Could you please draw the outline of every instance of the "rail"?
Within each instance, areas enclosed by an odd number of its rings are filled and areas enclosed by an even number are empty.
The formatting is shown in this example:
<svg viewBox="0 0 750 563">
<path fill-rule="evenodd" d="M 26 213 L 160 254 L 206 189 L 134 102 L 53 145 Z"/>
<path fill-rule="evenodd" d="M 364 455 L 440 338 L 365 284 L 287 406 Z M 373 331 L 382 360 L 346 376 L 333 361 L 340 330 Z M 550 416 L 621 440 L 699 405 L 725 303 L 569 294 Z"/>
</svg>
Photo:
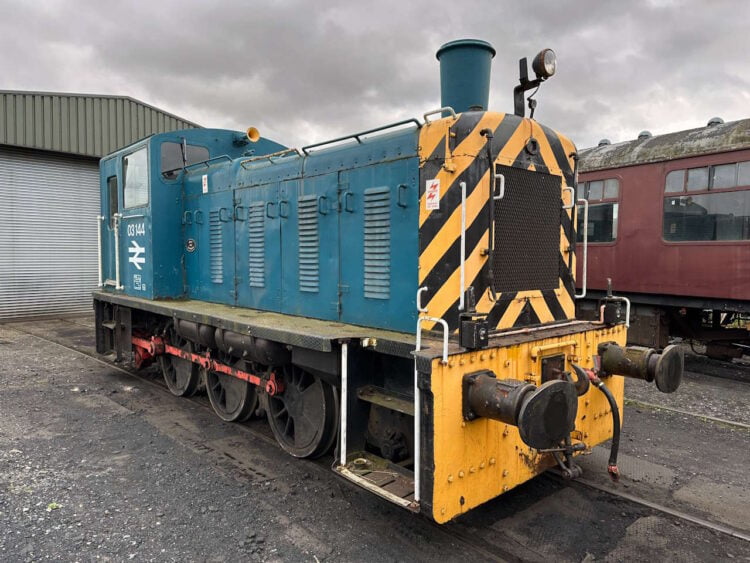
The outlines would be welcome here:
<svg viewBox="0 0 750 563">
<path fill-rule="evenodd" d="M 432 317 L 424 316 L 417 319 L 415 355 L 414 362 L 414 502 L 419 504 L 420 498 L 421 444 L 421 428 L 420 424 L 421 420 L 420 415 L 421 394 L 419 389 L 418 380 L 417 354 L 421 349 L 421 343 L 422 323 L 425 321 L 431 321 L 440 324 L 443 329 L 443 346 L 441 363 L 447 364 L 449 327 L 445 320 Z M 424 288 L 419 289 L 417 295 L 417 301 L 419 301 L 419 294 Z"/>
<path fill-rule="evenodd" d="M 226 160 L 232 163 L 232 158 L 226 154 L 218 156 L 202 161 L 196 162 L 186 166 L 182 168 L 186 173 L 190 173 L 199 166 L 203 166 L 209 168 L 213 164 L 217 162 L 222 160 Z"/>
<path fill-rule="evenodd" d="M 102 252 L 102 238 L 101 233 L 102 225 L 105 219 L 105 217 L 100 214 L 97 218 L 97 248 L 98 270 L 98 283 L 97 287 L 103 287 L 103 275 Z"/>
<path fill-rule="evenodd" d="M 465 312 L 465 272 L 466 250 L 466 182 L 460 182 L 461 192 L 461 223 L 460 246 L 460 290 L 458 311 Z"/>
<path fill-rule="evenodd" d="M 246 164 L 263 160 L 268 160 L 271 164 L 275 164 L 274 158 L 280 158 L 284 156 L 289 154 L 294 153 L 299 157 L 303 156 L 299 149 L 295 148 L 289 148 L 263 155 L 259 155 L 251 157 L 240 162 L 240 165 L 243 169 L 247 169 Z"/>
<path fill-rule="evenodd" d="M 451 117 L 455 119 L 457 116 L 455 111 L 452 107 L 448 106 L 442 107 L 428 112 L 423 115 L 424 120 L 426 125 L 431 122 L 427 118 L 432 115 L 439 114 L 437 113 L 443 114 L 441 113 L 447 112 L 451 114 Z"/>
<path fill-rule="evenodd" d="M 412 123 L 416 124 L 417 128 L 419 128 L 423 125 L 415 118 L 411 118 L 357 133 L 305 146 L 301 150 L 306 156 L 309 155 L 309 150 L 330 144 L 343 141 L 350 139 L 355 139 L 359 145 L 363 143 L 360 137 L 392 128 Z"/>
</svg>

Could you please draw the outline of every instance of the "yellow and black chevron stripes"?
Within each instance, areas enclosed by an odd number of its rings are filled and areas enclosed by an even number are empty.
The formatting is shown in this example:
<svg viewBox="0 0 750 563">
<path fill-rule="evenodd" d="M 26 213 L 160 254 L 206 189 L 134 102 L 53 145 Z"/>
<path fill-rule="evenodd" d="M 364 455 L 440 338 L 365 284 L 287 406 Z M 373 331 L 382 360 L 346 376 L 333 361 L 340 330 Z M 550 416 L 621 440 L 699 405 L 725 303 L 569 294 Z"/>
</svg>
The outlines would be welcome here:
<svg viewBox="0 0 750 563">
<path fill-rule="evenodd" d="M 560 221 L 559 266 L 560 274 L 558 288 L 541 291 L 533 289 L 497 294 L 497 301 L 491 300 L 489 267 L 487 252 L 490 243 L 489 198 L 491 169 L 486 155 L 487 141 L 479 132 L 487 128 L 493 132 L 491 147 L 494 163 L 561 176 L 565 180 L 560 184 L 573 186 L 573 178 L 570 154 L 575 150 L 571 142 L 533 121 L 508 114 L 469 112 L 460 115 L 458 119 L 446 119 L 435 121 L 424 127 L 420 137 L 420 244 L 419 277 L 420 287 L 428 287 L 421 303 L 426 304 L 429 315 L 446 319 L 453 330 L 458 327 L 460 281 L 461 182 L 465 182 L 467 190 L 465 287 L 474 286 L 477 298 L 477 311 L 487 313 L 491 327 L 506 328 L 567 320 L 574 317 L 574 285 L 570 267 L 574 267 L 571 246 L 573 213 L 569 210 L 562 210 Z M 440 179 L 440 204 L 437 210 L 428 210 L 426 204 L 425 182 Z M 532 152 L 526 150 L 527 144 L 533 137 L 539 149 Z"/>
</svg>

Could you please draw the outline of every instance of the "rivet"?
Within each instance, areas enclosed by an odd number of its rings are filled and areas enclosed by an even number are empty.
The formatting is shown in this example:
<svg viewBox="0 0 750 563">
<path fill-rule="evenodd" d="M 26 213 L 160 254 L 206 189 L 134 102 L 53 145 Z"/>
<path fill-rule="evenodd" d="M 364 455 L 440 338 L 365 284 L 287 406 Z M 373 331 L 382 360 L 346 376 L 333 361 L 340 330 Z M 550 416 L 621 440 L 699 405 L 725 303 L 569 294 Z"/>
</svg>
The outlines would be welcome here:
<svg viewBox="0 0 750 563">
<path fill-rule="evenodd" d="M 441 509 L 441 514 L 444 514 L 442 515 L 446 514 L 446 509 L 447 508 L 443 507 Z"/>
<path fill-rule="evenodd" d="M 510 367 L 511 363 L 511 361 L 510 360 L 506 360 L 504 363 L 504 367 Z"/>
<path fill-rule="evenodd" d="M 448 365 L 449 368 L 453 368 L 454 366 L 454 362 L 449 362 Z"/>
<path fill-rule="evenodd" d="M 507 425 L 506 425 L 504 430 L 503 432 L 503 436 L 505 437 L 509 435 L 509 429 Z"/>
<path fill-rule="evenodd" d="M 502 476 L 505 477 L 509 474 L 509 471 L 506 469 L 504 469 L 502 473 Z"/>
<path fill-rule="evenodd" d="M 493 359 L 496 357 L 496 353 L 495 352 L 491 352 L 490 354 L 490 358 Z"/>
<path fill-rule="evenodd" d="M 458 474 L 459 478 L 463 478 L 465 475 L 464 471 L 460 470 Z"/>
<path fill-rule="evenodd" d="M 466 422 L 464 421 L 461 422 L 461 427 L 464 428 L 462 427 L 466 427 Z"/>
<path fill-rule="evenodd" d="M 503 492 L 507 492 L 508 491 L 510 487 L 508 485 L 504 485 L 503 488 Z"/>
<path fill-rule="evenodd" d="M 476 473 L 476 468 L 472 466 L 469 471 L 471 472 L 469 473 Z"/>
<path fill-rule="evenodd" d="M 588 438 L 589 434 L 586 432 L 584 432 L 583 435 L 584 438 Z"/>
<path fill-rule="evenodd" d="M 486 359 L 486 353 L 485 355 L 484 353 L 480 355 L 480 359 L 481 361 L 485 361 Z"/>
<path fill-rule="evenodd" d="M 454 479 L 452 475 L 448 475 L 447 479 L 448 483 L 452 483 Z"/>
<path fill-rule="evenodd" d="M 470 363 L 474 363 L 475 361 L 475 357 L 476 356 L 472 355 L 470 357 Z"/>
<path fill-rule="evenodd" d="M 585 405 L 588 406 L 590 403 L 590 399 L 587 398 L 585 401 Z"/>
<path fill-rule="evenodd" d="M 480 470 L 485 468 L 485 462 L 483 462 L 485 461 L 481 462 L 479 466 Z"/>
<path fill-rule="evenodd" d="M 460 358 L 459 365 L 465 365 L 465 359 L 462 358 L 461 360 Z"/>
<path fill-rule="evenodd" d="M 492 456 L 489 460 L 489 464 L 492 465 L 494 465 L 496 462 L 495 458 L 493 457 Z"/>
</svg>

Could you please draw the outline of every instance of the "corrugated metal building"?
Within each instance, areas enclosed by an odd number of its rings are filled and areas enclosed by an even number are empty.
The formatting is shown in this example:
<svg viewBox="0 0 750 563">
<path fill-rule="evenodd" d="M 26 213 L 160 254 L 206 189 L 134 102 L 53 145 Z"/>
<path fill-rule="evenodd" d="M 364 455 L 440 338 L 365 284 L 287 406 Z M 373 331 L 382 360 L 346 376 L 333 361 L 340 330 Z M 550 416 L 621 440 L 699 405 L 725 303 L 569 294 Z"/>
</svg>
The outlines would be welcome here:
<svg viewBox="0 0 750 563">
<path fill-rule="evenodd" d="M 91 311 L 91 291 L 97 284 L 96 216 L 100 214 L 98 163 L 100 157 L 151 134 L 200 126 L 130 98 L 60 93 L 0 91 L 0 321 L 5 320 Z"/>
</svg>

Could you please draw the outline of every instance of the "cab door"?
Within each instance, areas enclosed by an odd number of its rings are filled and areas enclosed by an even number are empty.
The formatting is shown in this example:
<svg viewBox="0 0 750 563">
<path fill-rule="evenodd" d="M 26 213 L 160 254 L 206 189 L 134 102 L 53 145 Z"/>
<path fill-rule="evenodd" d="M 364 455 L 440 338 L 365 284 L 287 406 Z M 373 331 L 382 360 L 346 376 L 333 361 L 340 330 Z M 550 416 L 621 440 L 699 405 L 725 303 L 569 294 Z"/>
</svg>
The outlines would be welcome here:
<svg viewBox="0 0 750 563">
<path fill-rule="evenodd" d="M 103 286 L 114 287 L 120 285 L 117 269 L 119 265 L 116 255 L 119 250 L 116 244 L 116 237 L 119 241 L 121 217 L 120 210 L 120 177 L 116 158 L 111 158 L 102 162 L 100 167 L 101 189 L 101 214 L 98 220 L 101 239 L 101 281 Z"/>
</svg>

